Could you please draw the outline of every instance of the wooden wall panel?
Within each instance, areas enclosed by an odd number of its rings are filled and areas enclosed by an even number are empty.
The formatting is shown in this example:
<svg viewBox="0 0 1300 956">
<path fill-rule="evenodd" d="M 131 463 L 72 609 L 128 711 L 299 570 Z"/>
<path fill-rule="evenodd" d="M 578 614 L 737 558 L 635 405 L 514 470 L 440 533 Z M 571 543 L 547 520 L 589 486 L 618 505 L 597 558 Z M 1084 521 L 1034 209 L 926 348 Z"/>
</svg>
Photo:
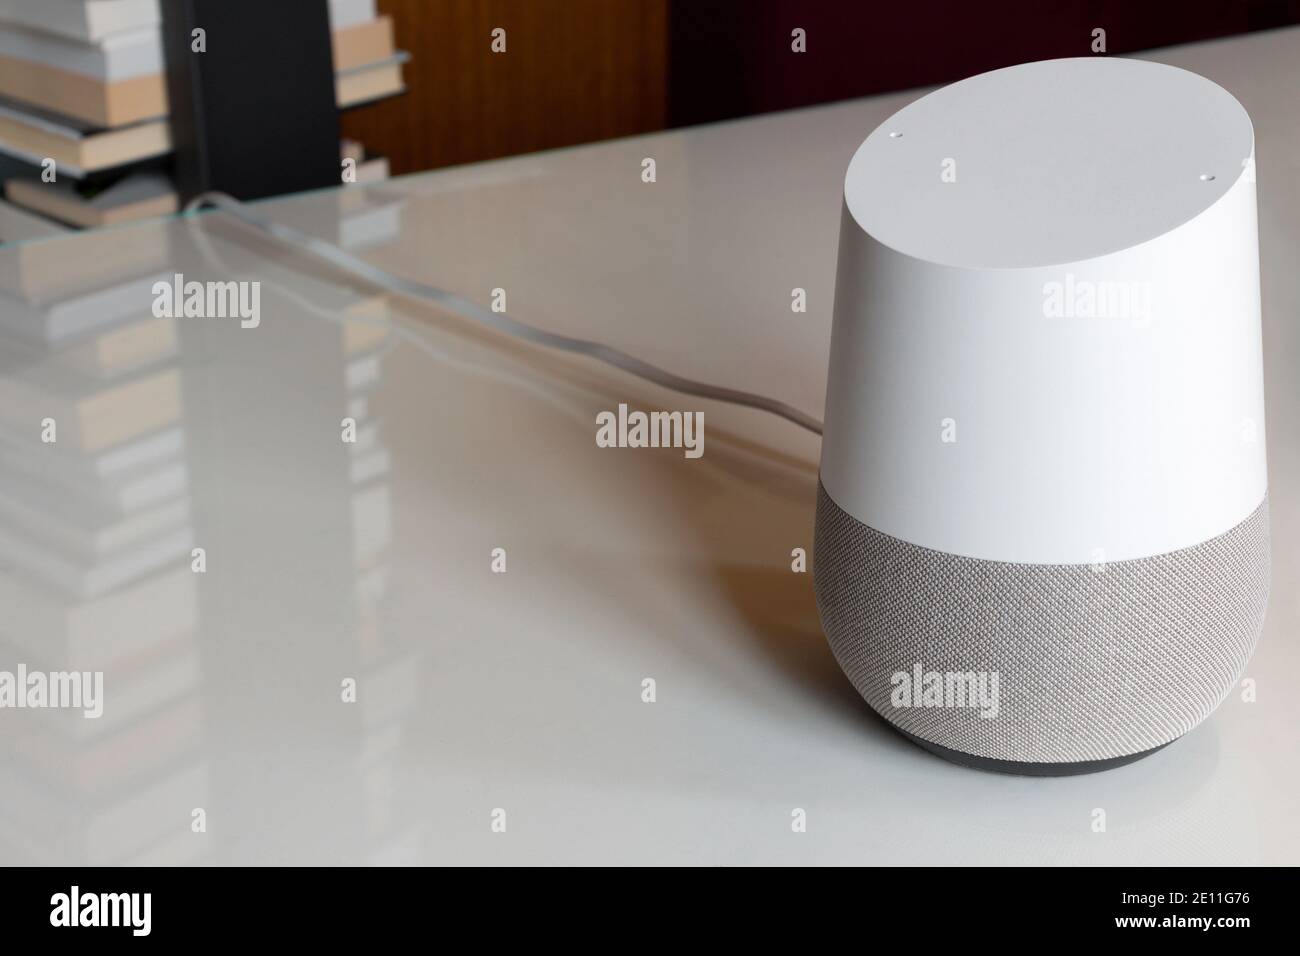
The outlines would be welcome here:
<svg viewBox="0 0 1300 956">
<path fill-rule="evenodd" d="M 361 140 L 372 150 L 388 156 L 394 174 L 444 166 L 662 129 L 667 120 L 668 0 L 379 0 L 380 11 L 394 17 L 397 45 L 413 54 L 405 69 L 407 94 L 344 113 L 342 134 Z M 491 31 L 498 26 L 508 31 L 506 53 L 491 53 Z"/>
</svg>

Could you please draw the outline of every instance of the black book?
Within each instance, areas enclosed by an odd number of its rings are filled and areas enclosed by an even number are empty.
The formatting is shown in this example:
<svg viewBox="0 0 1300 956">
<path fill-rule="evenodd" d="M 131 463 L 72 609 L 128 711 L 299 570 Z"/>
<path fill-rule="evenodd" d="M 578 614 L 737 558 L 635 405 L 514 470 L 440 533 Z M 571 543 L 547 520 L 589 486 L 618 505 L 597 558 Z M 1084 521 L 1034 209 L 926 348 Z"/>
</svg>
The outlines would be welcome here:
<svg viewBox="0 0 1300 956">
<path fill-rule="evenodd" d="M 163 29 L 175 156 L 176 186 L 183 202 L 207 190 L 218 190 L 246 200 L 337 185 L 340 181 L 339 128 L 328 4 L 323 0 L 174 0 L 163 4 Z M 203 31 L 203 52 L 195 52 L 195 29 Z"/>
</svg>

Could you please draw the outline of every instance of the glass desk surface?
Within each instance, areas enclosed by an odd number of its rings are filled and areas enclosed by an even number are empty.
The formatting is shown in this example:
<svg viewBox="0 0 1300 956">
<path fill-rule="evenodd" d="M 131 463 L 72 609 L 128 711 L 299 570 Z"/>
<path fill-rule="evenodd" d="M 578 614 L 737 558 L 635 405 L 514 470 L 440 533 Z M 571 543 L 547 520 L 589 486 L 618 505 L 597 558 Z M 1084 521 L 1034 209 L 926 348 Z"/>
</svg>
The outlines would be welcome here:
<svg viewBox="0 0 1300 956">
<path fill-rule="evenodd" d="M 1234 92 L 1252 115 L 1257 135 L 1274 565 L 1269 623 L 1247 674 L 1257 680 L 1257 702 L 1230 697 L 1211 720 L 1163 751 L 1128 767 L 1081 778 L 1025 780 L 946 765 L 890 732 L 843 678 L 821 634 L 809 574 L 791 573 L 791 550 L 811 547 L 818 439 L 771 415 L 677 395 L 588 360 L 511 341 L 432 307 L 380 294 L 214 212 L 0 247 L 0 671 L 103 671 L 103 710 L 0 708 L 0 862 L 53 863 L 1295 863 L 1299 849 L 1300 696 L 1295 694 L 1300 466 L 1300 331 L 1300 124 L 1285 92 L 1300 86 L 1300 30 L 1284 30 L 1158 52 L 1150 57 L 1198 71 Z M 821 416 L 843 177 L 850 154 L 873 127 L 918 93 L 910 92 L 471 166 L 256 204 L 258 213 L 342 246 L 376 264 L 488 304 L 503 289 L 508 314 L 553 331 L 601 340 L 685 376 L 767 394 Z M 595 416 L 624 402 L 635 408 L 704 410 L 709 427 L 702 459 L 670 448 L 633 452 L 596 447 Z M 238 318 L 154 317 L 154 283 L 180 274 L 189 282 L 260 282 L 259 325 L 245 329 Z M 807 313 L 791 311 L 791 289 L 806 289 Z M 1092 809 L 1107 810 L 1108 833 L 1092 832 Z M 791 833 L 793 809 L 807 811 L 807 833 Z M 656 159 L 656 183 L 641 182 L 644 157 Z"/>
</svg>

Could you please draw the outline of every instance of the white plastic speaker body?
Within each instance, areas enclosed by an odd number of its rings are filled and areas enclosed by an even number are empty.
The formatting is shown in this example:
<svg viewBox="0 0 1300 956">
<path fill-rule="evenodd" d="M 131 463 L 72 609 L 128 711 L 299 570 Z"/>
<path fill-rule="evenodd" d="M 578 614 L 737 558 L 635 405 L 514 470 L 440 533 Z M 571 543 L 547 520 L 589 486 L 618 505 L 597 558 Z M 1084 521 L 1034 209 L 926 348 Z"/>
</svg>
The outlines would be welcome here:
<svg viewBox="0 0 1300 956">
<path fill-rule="evenodd" d="M 1148 62 L 1098 57 L 1044 61 L 986 73 L 948 86 L 903 108 L 867 138 L 850 162 L 845 185 L 814 559 L 819 605 L 833 650 L 857 687 L 887 721 L 934 751 L 982 767 L 1034 773 L 1074 773 L 1128 761 L 1165 745 L 1209 715 L 1239 678 L 1262 626 L 1268 583 L 1266 477 L 1253 131 L 1245 109 L 1225 90 L 1196 74 Z M 973 688 L 996 685 L 998 705 L 970 706 Z"/>
</svg>

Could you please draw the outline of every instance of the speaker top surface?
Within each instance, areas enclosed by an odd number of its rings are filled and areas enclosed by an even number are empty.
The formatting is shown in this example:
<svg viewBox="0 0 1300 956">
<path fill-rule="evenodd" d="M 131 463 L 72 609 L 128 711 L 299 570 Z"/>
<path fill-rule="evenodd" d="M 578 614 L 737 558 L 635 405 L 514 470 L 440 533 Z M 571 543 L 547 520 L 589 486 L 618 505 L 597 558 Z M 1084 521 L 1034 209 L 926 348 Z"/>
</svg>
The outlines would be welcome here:
<svg viewBox="0 0 1300 956">
<path fill-rule="evenodd" d="M 1164 65 L 1099 57 L 1038 62 L 983 74 L 937 91 L 901 110 L 866 139 L 852 160 L 845 181 L 821 466 L 822 483 L 837 505 L 872 529 L 921 547 L 982 560 L 1043 565 L 1124 561 L 1178 551 L 1223 535 L 1257 510 L 1266 493 L 1257 217 L 1251 121 L 1235 98 L 1201 76 Z"/>
<path fill-rule="evenodd" d="M 1253 163 L 1253 129 L 1247 113 L 1231 94 L 1202 76 L 1164 64 L 1098 56 L 1027 63 L 978 75 L 935 91 L 897 112 L 864 141 L 850 162 L 845 185 L 846 207 L 865 232 L 894 251 L 931 263 L 972 268 L 1015 268 L 1064 264 L 1119 252 L 1158 237 L 1197 217 L 1221 198 Z"/>
</svg>

